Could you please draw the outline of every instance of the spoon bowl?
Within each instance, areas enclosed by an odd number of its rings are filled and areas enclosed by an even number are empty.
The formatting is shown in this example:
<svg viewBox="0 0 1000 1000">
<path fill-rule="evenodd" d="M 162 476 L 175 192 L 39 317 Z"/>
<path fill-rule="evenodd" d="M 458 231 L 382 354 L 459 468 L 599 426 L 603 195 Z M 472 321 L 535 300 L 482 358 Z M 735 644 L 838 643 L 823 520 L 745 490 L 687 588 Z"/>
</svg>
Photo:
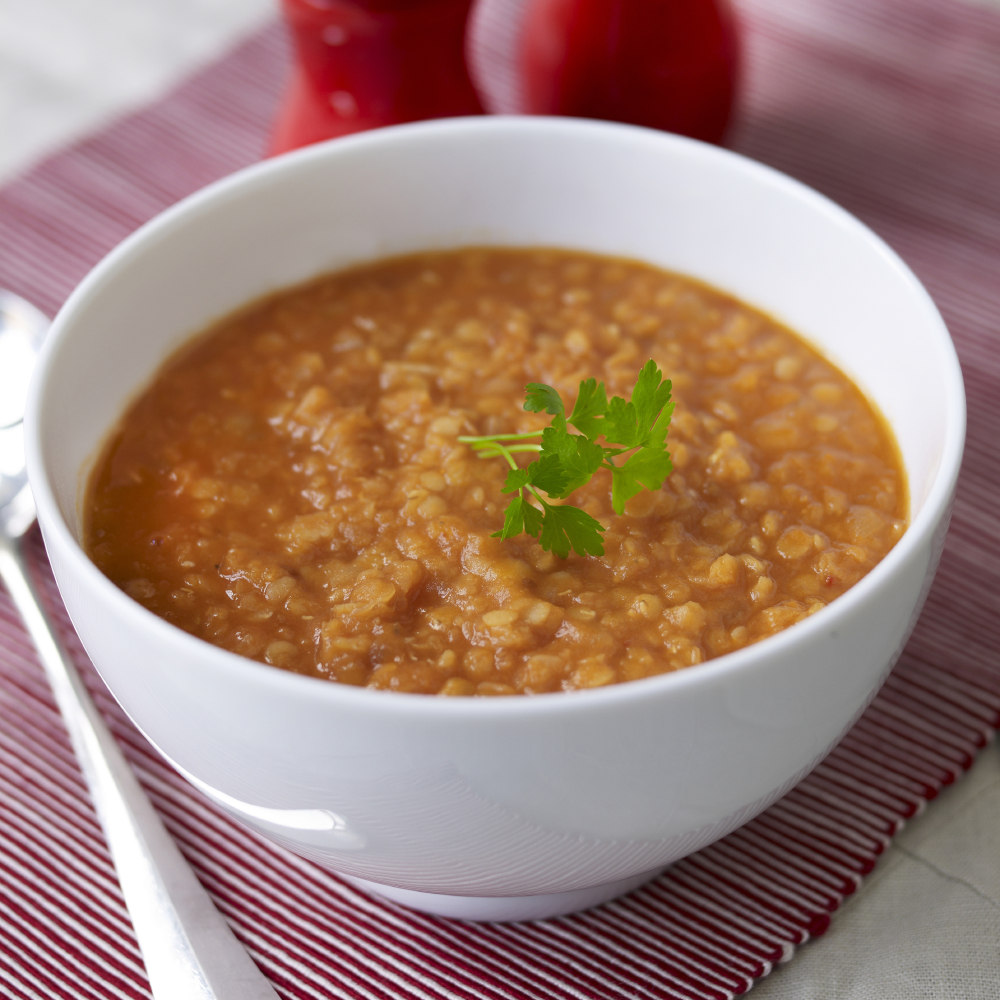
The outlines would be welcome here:
<svg viewBox="0 0 1000 1000">
<path fill-rule="evenodd" d="M 28 386 L 41 343 L 49 324 L 48 318 L 24 299 L 8 291 L 0 290 L 0 531 L 18 538 L 34 520 L 34 508 L 28 488 L 24 449 L 23 420 Z"/>
</svg>

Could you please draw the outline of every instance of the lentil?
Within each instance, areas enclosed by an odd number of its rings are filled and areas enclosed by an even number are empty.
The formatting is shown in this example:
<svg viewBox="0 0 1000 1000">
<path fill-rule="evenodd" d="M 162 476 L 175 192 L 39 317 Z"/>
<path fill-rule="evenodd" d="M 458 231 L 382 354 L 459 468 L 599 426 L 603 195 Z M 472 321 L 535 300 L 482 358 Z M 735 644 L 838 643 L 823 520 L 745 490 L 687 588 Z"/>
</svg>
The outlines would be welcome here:
<svg viewBox="0 0 1000 1000">
<path fill-rule="evenodd" d="M 875 566 L 903 533 L 908 509 L 904 476 L 890 432 L 856 387 L 831 364 L 778 323 L 715 289 L 639 263 L 559 250 L 468 249 L 394 259 L 326 277 L 270 297 L 219 323 L 168 362 L 125 417 L 91 479 L 87 545 L 96 564 L 133 599 L 192 634 L 277 667 L 355 685 L 409 692 L 494 696 L 598 687 L 692 666 L 764 638 L 822 609 Z M 607 526 L 604 557 L 558 559 L 524 536 L 501 543 L 503 462 L 478 459 L 456 436 L 519 432 L 543 427 L 548 418 L 521 410 L 525 383 L 548 382 L 571 400 L 581 379 L 594 376 L 627 398 L 640 367 L 651 357 L 673 381 L 677 408 L 668 439 L 676 468 L 661 491 L 639 493 L 619 518 L 611 512 L 609 477 L 602 471 L 572 499 Z"/>
</svg>

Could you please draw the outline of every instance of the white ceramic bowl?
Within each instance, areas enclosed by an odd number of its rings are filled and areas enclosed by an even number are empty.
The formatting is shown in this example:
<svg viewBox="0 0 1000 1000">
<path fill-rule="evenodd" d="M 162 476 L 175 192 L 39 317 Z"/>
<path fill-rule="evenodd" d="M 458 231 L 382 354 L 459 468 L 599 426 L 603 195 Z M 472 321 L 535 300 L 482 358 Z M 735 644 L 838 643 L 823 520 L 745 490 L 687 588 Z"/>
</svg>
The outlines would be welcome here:
<svg viewBox="0 0 1000 1000">
<path fill-rule="evenodd" d="M 510 919 L 567 912 L 612 897 L 746 821 L 801 779 L 829 751 L 876 693 L 911 630 L 939 556 L 963 447 L 964 394 L 957 358 L 940 316 L 918 280 L 888 247 L 844 210 L 785 176 L 718 148 L 653 131 L 571 119 L 481 118 L 405 126 L 338 140 L 251 167 L 198 193 L 151 221 L 110 254 L 77 289 L 54 322 L 28 403 L 27 442 L 30 477 L 53 569 L 73 621 L 106 683 L 144 735 L 189 779 L 224 808 L 273 839 L 394 899 L 445 915 Z M 828 609 L 757 645 L 688 670 L 599 690 L 507 699 L 452 699 L 368 691 L 306 678 L 243 659 L 184 633 L 134 603 L 99 572 L 79 547 L 81 494 L 91 462 L 123 409 L 182 340 L 248 300 L 331 269 L 402 252 L 474 244 L 561 246 L 641 259 L 703 279 L 772 314 L 812 341 L 868 391 L 896 432 L 909 478 L 913 524 L 884 561 Z"/>
</svg>

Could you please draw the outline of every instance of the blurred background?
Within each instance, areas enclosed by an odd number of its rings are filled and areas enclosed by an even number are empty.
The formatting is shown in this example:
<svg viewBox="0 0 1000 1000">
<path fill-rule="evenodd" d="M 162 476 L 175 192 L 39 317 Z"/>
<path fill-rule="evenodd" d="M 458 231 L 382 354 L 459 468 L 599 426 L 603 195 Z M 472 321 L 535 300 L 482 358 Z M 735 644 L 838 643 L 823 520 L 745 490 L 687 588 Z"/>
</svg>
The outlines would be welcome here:
<svg viewBox="0 0 1000 1000">
<path fill-rule="evenodd" d="M 0 0 L 0 163 L 0 184 L 54 150 L 99 128 L 113 117 L 153 100 L 278 15 L 276 0 L 11 0 Z"/>
<path fill-rule="evenodd" d="M 451 21 L 463 20 L 470 0 L 435 0 L 434 5 L 397 0 L 367 0 L 357 7 L 380 12 L 363 23 L 353 22 L 349 4 L 327 0 L 0 0 L 0 184 L 51 152 L 163 94 L 284 13 L 286 26 L 282 103 L 271 110 L 277 126 L 269 151 L 278 151 L 309 140 L 409 118 L 479 111 L 565 113 L 637 122 L 717 141 L 726 129 L 732 90 L 738 96 L 746 73 L 737 39 L 742 6 L 791 13 L 811 7 L 801 0 L 679 0 L 667 6 L 648 0 L 476 0 L 464 49 L 477 92 L 459 93 L 461 80 L 433 80 L 434 70 L 459 44 L 444 37 Z M 427 90 L 426 100 L 411 99 L 408 107 L 387 107 L 385 95 L 365 92 L 376 79 L 383 84 L 393 74 L 410 73 L 408 80 L 389 82 L 397 95 Z M 405 12 L 435 6 L 445 11 L 434 24 L 418 24 Z M 350 86 L 339 85 L 323 62 L 337 57 Z M 649 21 L 650 10 L 670 7 L 673 20 Z M 392 57 L 392 44 L 403 54 L 395 66 L 375 65 L 378 58 Z M 687 96 L 671 107 L 667 96 L 680 88 Z M 1000 0 L 965 0 L 970 3 L 1000 8 Z M 513 73 L 510 60 L 518 53 L 526 64 Z M 440 42 L 413 41 L 421 30 Z M 373 36 L 395 30 L 389 43 Z M 681 38 L 670 51 L 663 39 Z M 293 71 L 293 44 L 300 56 Z"/>
</svg>

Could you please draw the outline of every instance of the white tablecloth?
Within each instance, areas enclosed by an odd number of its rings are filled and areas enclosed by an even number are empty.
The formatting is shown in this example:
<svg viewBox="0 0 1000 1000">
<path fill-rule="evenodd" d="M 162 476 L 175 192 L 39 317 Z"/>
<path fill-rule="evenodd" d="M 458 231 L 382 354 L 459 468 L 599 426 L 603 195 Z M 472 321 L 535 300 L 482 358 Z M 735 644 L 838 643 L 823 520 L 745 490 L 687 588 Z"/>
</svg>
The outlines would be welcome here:
<svg viewBox="0 0 1000 1000">
<path fill-rule="evenodd" d="M 898 837 L 860 891 L 842 907 L 825 937 L 801 948 L 792 961 L 754 987 L 758 1000 L 919 1000 L 935 998 L 1000 998 L 1000 755 L 990 746 L 961 783 L 947 790 Z M 187 74 L 217 56 L 276 12 L 269 0 L 69 0 L 0 0 L 0 185 L 56 148 L 93 130 L 114 115 L 158 96 Z"/>
</svg>

